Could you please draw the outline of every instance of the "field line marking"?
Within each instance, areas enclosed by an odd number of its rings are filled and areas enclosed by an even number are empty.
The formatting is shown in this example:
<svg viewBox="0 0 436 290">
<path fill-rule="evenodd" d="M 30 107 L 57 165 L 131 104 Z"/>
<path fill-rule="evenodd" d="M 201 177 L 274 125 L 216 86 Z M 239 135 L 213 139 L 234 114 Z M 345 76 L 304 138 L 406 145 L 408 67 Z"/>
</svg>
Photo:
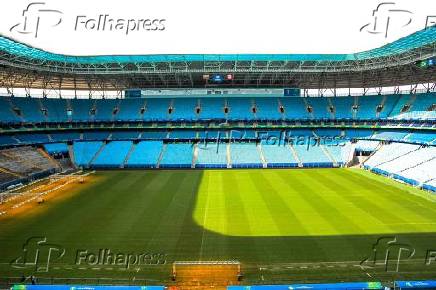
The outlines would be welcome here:
<svg viewBox="0 0 436 290">
<path fill-rule="evenodd" d="M 209 196 L 210 193 L 208 189 L 207 193 L 206 198 L 205 210 L 203 218 L 202 235 L 200 250 L 199 260 L 201 261 L 203 257 L 203 251 L 205 237 L 206 227 L 205 221 L 206 222 L 210 199 Z M 209 190 L 209 177 L 207 180 L 207 187 Z"/>
</svg>

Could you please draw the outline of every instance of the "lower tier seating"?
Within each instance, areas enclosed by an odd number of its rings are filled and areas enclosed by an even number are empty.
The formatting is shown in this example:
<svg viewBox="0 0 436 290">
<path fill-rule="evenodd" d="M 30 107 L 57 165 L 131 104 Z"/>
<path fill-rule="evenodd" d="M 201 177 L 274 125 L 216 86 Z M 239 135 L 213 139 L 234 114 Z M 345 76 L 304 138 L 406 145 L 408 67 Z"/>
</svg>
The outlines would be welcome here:
<svg viewBox="0 0 436 290">
<path fill-rule="evenodd" d="M 144 168 L 153 168 L 157 165 L 163 146 L 163 141 L 142 141 L 135 145 L 126 163 L 125 167 L 139 168 L 143 167 Z"/>
<path fill-rule="evenodd" d="M 73 146 L 74 160 L 74 161 L 77 166 L 81 166 L 85 167 L 89 166 L 90 163 L 96 154 L 100 149 L 103 145 L 103 142 L 99 141 L 91 141 L 89 142 L 75 142 Z"/>
<path fill-rule="evenodd" d="M 37 178 L 45 176 L 60 170 L 59 164 L 52 159 L 43 151 L 29 146 L 22 147 L 18 147 L 9 149 L 0 150 L 0 190 L 10 185 L 21 182 L 26 182 L 34 178 Z"/>
<path fill-rule="evenodd" d="M 123 165 L 129 151 L 132 145 L 132 141 L 112 141 L 101 147 L 101 148 L 94 158 L 91 164 L 97 167 L 110 167 L 119 166 Z"/>
<path fill-rule="evenodd" d="M 436 176 L 436 147 L 427 147 L 423 146 L 398 143 L 392 143 L 394 144 L 384 145 L 371 157 L 365 163 L 365 168 L 369 169 L 377 173 L 389 176 L 407 183 L 418 186 L 431 185 Z"/>
<path fill-rule="evenodd" d="M 283 144 L 279 145 L 263 145 L 261 146 L 264 157 L 268 167 L 281 167 L 298 166 L 298 162 L 295 158 L 289 145 Z"/>
<path fill-rule="evenodd" d="M 186 143 L 175 143 L 173 144 L 167 144 L 162 158 L 160 162 L 160 168 L 187 168 L 191 167 L 193 155 L 193 145 Z"/>
<path fill-rule="evenodd" d="M 223 143 L 216 143 L 210 142 L 205 144 L 202 143 L 198 144 L 197 149 L 198 154 L 195 166 L 197 168 L 203 168 L 207 167 L 214 168 L 223 168 L 227 167 L 227 144 Z"/>
</svg>

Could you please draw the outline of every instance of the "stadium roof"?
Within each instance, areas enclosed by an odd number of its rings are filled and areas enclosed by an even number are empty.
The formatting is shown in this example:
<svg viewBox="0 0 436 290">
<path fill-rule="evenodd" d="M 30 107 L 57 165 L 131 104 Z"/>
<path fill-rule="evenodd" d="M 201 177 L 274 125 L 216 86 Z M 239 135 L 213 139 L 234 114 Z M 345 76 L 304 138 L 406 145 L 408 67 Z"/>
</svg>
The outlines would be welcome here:
<svg viewBox="0 0 436 290">
<path fill-rule="evenodd" d="M 305 88 L 386 86 L 435 81 L 435 68 L 423 70 L 416 67 L 416 62 L 436 56 L 436 26 L 432 26 L 379 48 L 351 54 L 225 54 L 141 55 L 75 56 L 52 53 L 21 43 L 0 35 L 0 82 L 6 87 L 41 87 L 48 86 L 63 88 L 88 89 L 96 88 L 105 89 L 115 89 L 159 87 L 202 87 L 207 86 L 203 78 L 204 73 L 234 73 L 233 81 L 227 86 L 260 86 L 264 87 L 293 86 Z"/>
</svg>

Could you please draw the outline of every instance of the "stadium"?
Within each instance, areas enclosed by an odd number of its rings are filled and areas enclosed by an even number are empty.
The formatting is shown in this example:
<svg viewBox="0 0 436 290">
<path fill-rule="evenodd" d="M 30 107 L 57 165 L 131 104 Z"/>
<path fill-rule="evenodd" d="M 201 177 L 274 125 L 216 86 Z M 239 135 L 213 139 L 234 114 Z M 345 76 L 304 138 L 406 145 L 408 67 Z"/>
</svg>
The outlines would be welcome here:
<svg viewBox="0 0 436 290">
<path fill-rule="evenodd" d="M 381 47 L 350 54 L 229 54 L 95 55 L 85 56 L 60 54 L 37 48 L 0 34 L 0 86 L 6 91 L 0 97 L 0 289 L 100 289 L 125 287 L 134 289 L 386 289 L 436 288 L 436 26 L 431 26 Z"/>
</svg>

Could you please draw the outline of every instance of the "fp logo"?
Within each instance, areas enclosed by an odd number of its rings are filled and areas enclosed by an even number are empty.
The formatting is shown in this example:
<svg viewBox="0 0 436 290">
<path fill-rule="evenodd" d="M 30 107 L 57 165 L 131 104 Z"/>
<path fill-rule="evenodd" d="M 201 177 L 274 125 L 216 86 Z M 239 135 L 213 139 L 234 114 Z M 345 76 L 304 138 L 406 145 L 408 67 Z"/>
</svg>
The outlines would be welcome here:
<svg viewBox="0 0 436 290">
<path fill-rule="evenodd" d="M 395 9 L 396 2 L 384 2 L 379 4 L 372 14 L 373 18 L 373 21 L 364 25 L 360 28 L 360 32 L 364 31 L 364 30 L 371 34 L 384 34 L 384 37 L 387 38 L 389 31 L 391 25 L 399 26 L 402 28 L 407 26 L 411 24 L 412 20 L 411 15 L 414 14 L 410 11 L 402 9 Z"/>
<path fill-rule="evenodd" d="M 48 272 L 49 268 L 51 262 L 57 261 L 63 257 L 65 253 L 65 249 L 57 245 L 47 243 L 47 239 L 44 237 L 32 237 L 27 240 L 23 246 L 23 251 L 22 255 L 11 262 L 11 267 L 19 269 L 34 268 L 35 272 Z"/>
<path fill-rule="evenodd" d="M 396 237 L 383 237 L 378 239 L 372 248 L 372 252 L 369 257 L 365 259 L 359 264 L 362 269 L 373 268 L 380 265 L 384 267 L 386 272 L 399 272 L 400 263 L 413 257 L 415 253 L 415 249 L 410 246 L 410 245 L 398 243 Z"/>
<path fill-rule="evenodd" d="M 10 28 L 10 32 L 17 32 L 21 34 L 26 34 L 33 35 L 36 39 L 38 36 L 38 34 L 41 27 L 47 27 L 45 26 L 53 27 L 58 26 L 62 21 L 62 12 L 58 10 L 48 9 L 44 8 L 46 3 L 44 2 L 32 2 L 23 10 L 22 14 L 23 20 L 19 23 L 14 25 Z"/>
</svg>

